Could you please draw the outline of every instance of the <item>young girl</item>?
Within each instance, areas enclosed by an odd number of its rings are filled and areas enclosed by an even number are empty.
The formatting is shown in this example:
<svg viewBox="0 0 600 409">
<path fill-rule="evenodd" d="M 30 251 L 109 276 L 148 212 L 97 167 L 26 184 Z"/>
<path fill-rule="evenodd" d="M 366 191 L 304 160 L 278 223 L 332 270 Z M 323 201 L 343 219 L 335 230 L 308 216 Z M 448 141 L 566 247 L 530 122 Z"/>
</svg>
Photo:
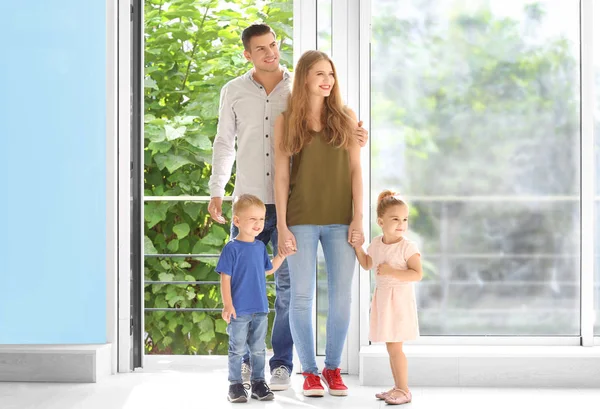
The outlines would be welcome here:
<svg viewBox="0 0 600 409">
<path fill-rule="evenodd" d="M 377 222 L 384 234 L 373 239 L 366 254 L 361 246 L 362 237 L 358 233 L 354 234 L 352 239 L 359 262 L 364 269 L 376 268 L 376 287 L 372 300 L 370 318 L 370 332 L 369 337 L 372 342 L 386 342 L 391 368 L 395 383 L 394 387 L 388 391 L 376 394 L 377 399 L 383 399 L 387 404 L 397 405 L 411 402 L 412 396 L 408 388 L 408 375 L 407 360 L 402 348 L 404 341 L 417 339 L 419 334 L 415 295 L 413 282 L 422 280 L 422 269 L 419 250 L 415 244 L 404 237 L 408 226 L 409 207 L 394 192 L 387 190 L 379 194 L 377 208 Z"/>
</svg>

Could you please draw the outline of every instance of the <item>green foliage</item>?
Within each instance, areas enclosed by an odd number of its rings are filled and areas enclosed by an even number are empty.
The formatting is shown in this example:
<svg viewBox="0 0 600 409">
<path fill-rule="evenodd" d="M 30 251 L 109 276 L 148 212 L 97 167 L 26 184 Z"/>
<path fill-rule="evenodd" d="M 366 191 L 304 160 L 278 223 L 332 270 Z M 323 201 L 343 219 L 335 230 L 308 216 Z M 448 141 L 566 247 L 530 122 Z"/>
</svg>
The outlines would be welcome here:
<svg viewBox="0 0 600 409">
<path fill-rule="evenodd" d="M 281 43 L 281 62 L 290 68 L 292 64 L 292 0 L 273 2 L 255 1 L 145 0 L 145 15 L 144 148 L 144 195 L 149 196 L 209 195 L 208 180 L 211 172 L 212 142 L 216 132 L 220 91 L 223 84 L 252 68 L 244 57 L 240 36 L 242 29 L 254 22 L 263 21 L 273 26 Z M 145 202 L 145 233 L 144 246 L 146 254 L 208 254 L 214 257 L 159 258 L 145 257 L 145 281 L 218 281 L 220 277 L 214 271 L 218 255 L 228 238 L 228 229 L 212 223 L 207 211 L 207 202 L 162 202 Z M 154 354 L 227 354 L 226 326 L 218 311 L 181 312 L 177 311 L 146 312 L 146 352 Z M 214 284 L 189 284 L 185 285 L 149 284 L 145 287 L 145 304 L 147 308 L 188 308 L 221 309 L 219 286 Z M 269 285 L 268 296 L 272 306 L 274 299 L 274 289 Z M 226 194 L 232 193 L 234 175 L 226 190 Z M 230 218 L 230 208 L 225 208 L 225 216 Z"/>
</svg>

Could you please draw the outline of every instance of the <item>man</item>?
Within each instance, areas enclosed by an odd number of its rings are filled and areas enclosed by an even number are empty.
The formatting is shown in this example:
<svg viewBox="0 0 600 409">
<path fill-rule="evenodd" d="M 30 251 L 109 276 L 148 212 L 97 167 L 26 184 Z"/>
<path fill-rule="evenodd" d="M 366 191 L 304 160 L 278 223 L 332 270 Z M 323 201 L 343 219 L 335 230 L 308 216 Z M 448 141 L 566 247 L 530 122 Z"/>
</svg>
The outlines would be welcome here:
<svg viewBox="0 0 600 409">
<path fill-rule="evenodd" d="M 233 163 L 237 163 L 236 181 L 233 195 L 250 194 L 257 196 L 267 205 L 264 230 L 257 238 L 267 244 L 272 243 L 273 251 L 277 255 L 277 225 L 274 195 L 273 133 L 275 120 L 285 109 L 293 80 L 288 70 L 279 64 L 280 56 L 274 31 L 267 24 L 255 24 L 246 28 L 242 34 L 245 57 L 254 67 L 245 74 L 227 83 L 221 91 L 219 121 L 213 148 L 212 172 L 209 183 L 211 199 L 208 210 L 213 220 L 219 223 L 227 222 L 222 215 L 222 201 L 226 185 L 230 179 Z M 275 391 L 286 390 L 289 386 L 293 363 L 293 343 L 289 323 L 290 282 L 287 262 L 284 262 L 275 275 L 276 289 L 275 314 L 271 339 L 274 354 L 269 363 L 271 373 L 270 388 Z M 355 134 L 361 146 L 365 146 L 368 136 L 359 122 Z M 248 354 L 241 367 L 244 383 L 249 383 L 250 371 Z M 232 239 L 239 233 L 233 224 L 230 229 Z"/>
</svg>

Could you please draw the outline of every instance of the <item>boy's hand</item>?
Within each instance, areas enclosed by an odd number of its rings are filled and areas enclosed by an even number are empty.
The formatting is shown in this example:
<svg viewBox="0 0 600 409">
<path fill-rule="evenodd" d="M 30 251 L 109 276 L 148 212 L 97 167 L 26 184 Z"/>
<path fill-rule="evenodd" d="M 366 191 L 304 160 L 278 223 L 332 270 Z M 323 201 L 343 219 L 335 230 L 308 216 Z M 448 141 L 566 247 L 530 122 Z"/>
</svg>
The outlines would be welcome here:
<svg viewBox="0 0 600 409">
<path fill-rule="evenodd" d="M 362 246 L 363 245 L 365 241 L 364 234 L 361 232 L 357 231 L 353 231 L 351 237 L 351 243 L 350 243 L 353 248 L 357 248 Z"/>
<path fill-rule="evenodd" d="M 222 318 L 229 324 L 232 316 L 235 320 L 237 318 L 235 308 L 231 305 L 225 305 L 222 311 Z"/>
<path fill-rule="evenodd" d="M 377 266 L 377 274 L 380 275 L 391 275 L 395 274 L 394 269 L 394 268 L 387 263 L 382 263 Z"/>
</svg>

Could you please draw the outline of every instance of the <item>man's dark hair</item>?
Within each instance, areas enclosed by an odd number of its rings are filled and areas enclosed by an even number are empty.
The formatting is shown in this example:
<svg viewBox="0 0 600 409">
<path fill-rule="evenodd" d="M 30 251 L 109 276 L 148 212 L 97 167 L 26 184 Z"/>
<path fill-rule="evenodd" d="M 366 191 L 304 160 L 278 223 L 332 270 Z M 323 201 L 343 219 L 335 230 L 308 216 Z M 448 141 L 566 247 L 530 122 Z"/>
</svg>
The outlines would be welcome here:
<svg viewBox="0 0 600 409">
<path fill-rule="evenodd" d="M 271 27 L 265 24 L 261 23 L 257 23 L 249 26 L 243 30 L 241 38 L 244 47 L 246 51 L 250 51 L 250 41 L 252 37 L 266 35 L 264 34 L 272 33 L 275 39 L 275 33 Z"/>
</svg>

